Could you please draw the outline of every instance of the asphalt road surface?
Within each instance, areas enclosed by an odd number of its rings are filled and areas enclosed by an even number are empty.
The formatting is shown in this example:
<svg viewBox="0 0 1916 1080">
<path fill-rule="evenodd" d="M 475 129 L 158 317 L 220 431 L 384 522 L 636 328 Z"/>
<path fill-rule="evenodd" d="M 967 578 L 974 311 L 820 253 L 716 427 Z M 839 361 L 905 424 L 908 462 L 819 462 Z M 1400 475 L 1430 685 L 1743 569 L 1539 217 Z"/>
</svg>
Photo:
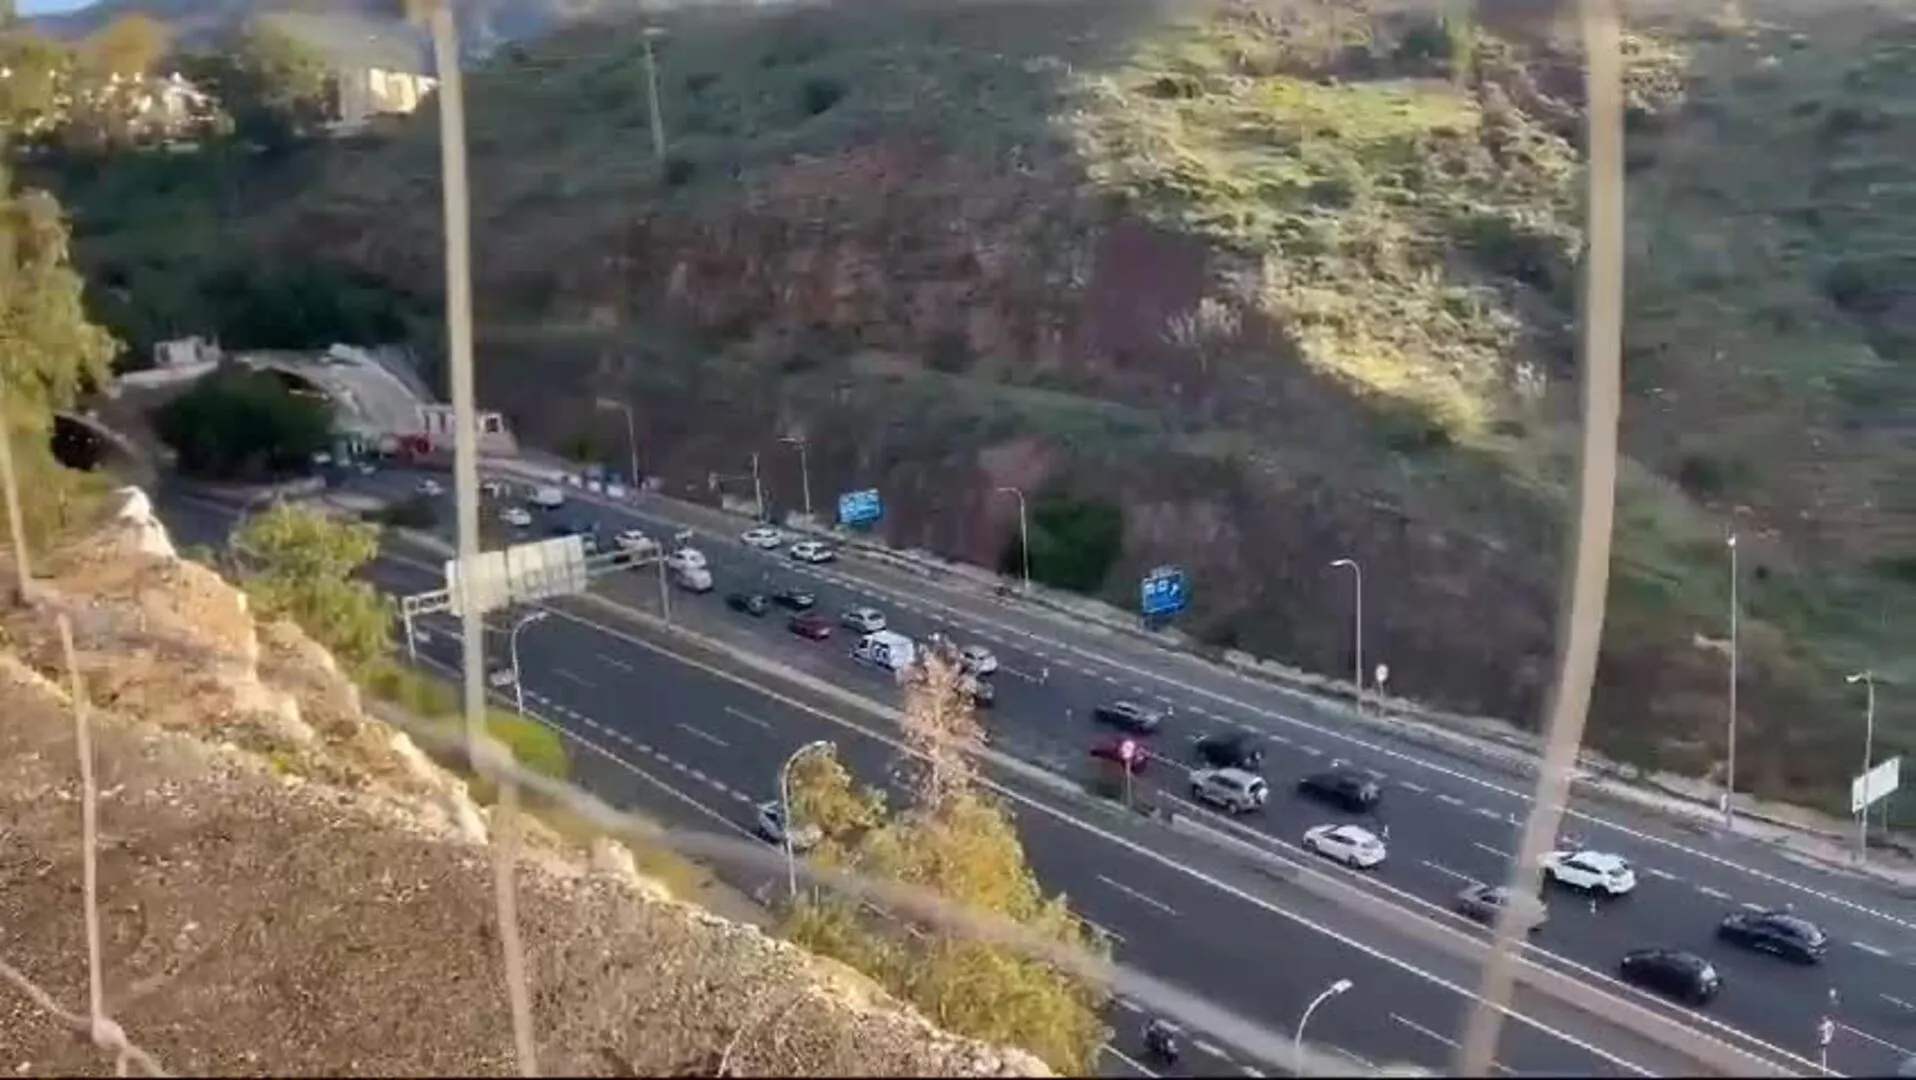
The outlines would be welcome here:
<svg viewBox="0 0 1916 1080">
<path fill-rule="evenodd" d="M 899 630 L 921 637 L 934 627 L 999 654 L 999 704 L 988 718 L 998 749 L 1066 771 L 1084 771 L 1090 706 L 1125 695 L 1172 708 L 1139 794 L 1157 781 L 1181 790 L 1185 744 L 1200 732 L 1238 725 L 1268 737 L 1272 805 L 1242 823 L 1277 844 L 1294 841 L 1309 825 L 1338 818 L 1291 796 L 1289 781 L 1338 757 L 1384 772 L 1391 786 L 1373 827 L 1390 826 L 1391 860 L 1369 876 L 1415 897 L 1446 904 L 1467 881 L 1498 878 L 1523 804 L 1508 778 L 1362 732 L 1362 745 L 1293 717 L 1295 698 L 1253 705 L 1259 689 L 1218 676 L 1210 698 L 1180 658 L 1018 613 L 1015 607 L 953 593 L 849 560 L 818 570 L 748 548 L 729 536 L 699 540 L 713 563 L 719 587 L 707 596 L 674 595 L 674 616 L 696 628 L 882 700 L 894 693 L 885 675 L 849 662 L 843 637 L 817 644 L 786 633 L 782 618 L 749 619 L 723 610 L 725 592 L 801 583 L 832 614 L 854 606 L 877 606 Z M 1729 988 L 1707 1015 L 1788 1051 L 1814 1058 L 1814 1023 L 1828 1012 L 1840 1023 L 1829 1066 L 1852 1075 L 1885 1074 L 1913 1042 L 1908 930 L 1889 902 L 1841 881 L 1812 885 L 1794 864 L 1749 866 L 1689 835 L 1678 848 L 1637 822 L 1604 833 L 1586 826 L 1587 842 L 1636 859 L 1643 882 L 1636 895 L 1591 909 L 1578 898 L 1555 895 L 1540 946 L 1603 973 L 1626 948 L 1674 943 L 1705 952 L 1723 969 Z M 1078 911 L 1112 931 L 1121 957 L 1282 1028 L 1330 978 L 1347 977 L 1378 992 L 1328 1005 L 1312 1023 L 1319 1036 L 1374 1058 L 1441 1064 L 1463 1000 L 1433 982 L 1271 916 L 1219 890 L 1162 867 L 1128 867 L 1123 852 L 1087 861 L 1083 843 L 1026 814 L 1027 844 L 1048 886 L 1069 892 Z M 640 659 L 601 633 L 548 624 L 526 631 L 521 643 L 530 698 L 557 724 L 602 737 L 667 771 L 667 778 L 749 825 L 751 801 L 769 796 L 776 765 L 795 745 L 832 734 L 830 721 L 787 715 L 763 702 L 718 701 L 711 686 L 688 685 L 681 665 Z M 1787 899 L 1845 941 L 1821 968 L 1802 969 L 1715 946 L 1714 923 L 1736 905 Z M 1568 1039 L 1515 1024 L 1500 1057 L 1519 1072 L 1617 1072 L 1619 1067 L 1572 1045 L 1625 1046 L 1574 1015 L 1555 1025 Z M 610 531 L 637 523 L 661 539 L 676 524 L 575 501 L 565 516 L 600 519 Z M 844 740 L 841 752 L 868 778 L 883 777 L 887 752 L 879 741 Z M 688 718 L 645 722 L 642 743 L 623 720 L 636 702 L 664 700 Z M 656 585 L 636 576 L 601 589 L 634 607 L 657 607 Z M 1460 986 L 1474 985 L 1475 974 L 1440 956 L 1414 965 Z M 410 489 L 414 478 L 386 473 L 363 484 L 383 494 Z M 600 641 L 565 640 L 548 654 L 544 639 L 566 633 Z M 1645 1050 L 1635 1056 L 1661 1072 L 1670 1068 Z M 433 584 L 423 576 L 394 586 L 424 590 Z M 1335 1027 L 1339 1011 L 1348 1011 L 1356 1030 Z"/>
</svg>

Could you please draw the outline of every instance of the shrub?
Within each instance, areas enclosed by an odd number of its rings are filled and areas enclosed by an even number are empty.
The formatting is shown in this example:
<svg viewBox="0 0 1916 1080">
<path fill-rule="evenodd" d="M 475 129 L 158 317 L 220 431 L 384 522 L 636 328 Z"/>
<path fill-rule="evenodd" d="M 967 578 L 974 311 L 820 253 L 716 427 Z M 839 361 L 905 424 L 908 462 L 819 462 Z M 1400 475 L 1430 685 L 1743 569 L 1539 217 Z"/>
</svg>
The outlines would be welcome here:
<svg viewBox="0 0 1916 1080">
<path fill-rule="evenodd" d="M 332 408 L 321 399 L 295 393 L 276 374 L 245 369 L 228 369 L 211 374 L 155 412 L 156 434 L 177 453 L 179 470 L 190 475 L 213 478 L 268 478 L 310 470 L 314 454 L 329 447 L 332 436 Z"/>
</svg>

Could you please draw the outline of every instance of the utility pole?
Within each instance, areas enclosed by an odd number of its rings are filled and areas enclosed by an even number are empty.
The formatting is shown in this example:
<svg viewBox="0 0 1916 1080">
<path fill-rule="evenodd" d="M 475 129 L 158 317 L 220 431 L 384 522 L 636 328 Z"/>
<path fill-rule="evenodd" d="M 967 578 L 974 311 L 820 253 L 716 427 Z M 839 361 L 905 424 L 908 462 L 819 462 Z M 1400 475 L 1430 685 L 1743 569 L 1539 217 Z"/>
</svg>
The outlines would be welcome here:
<svg viewBox="0 0 1916 1080">
<path fill-rule="evenodd" d="M 794 446 L 798 453 L 801 472 L 803 511 L 808 523 L 812 522 L 813 508 L 810 484 L 807 443 L 804 438 L 796 436 L 783 436 L 781 441 Z"/>
<path fill-rule="evenodd" d="M 647 75 L 649 115 L 655 165 L 662 164 L 665 154 L 665 135 L 659 93 L 659 85 L 653 44 L 654 40 L 664 35 L 664 30 L 656 26 L 647 26 L 642 35 L 644 62 Z"/>
<path fill-rule="evenodd" d="M 0 373 L 0 485 L 4 485 L 4 496 L 16 567 L 17 581 L 12 598 L 16 606 L 25 606 L 31 603 L 32 594 L 31 563 L 12 445 L 11 408 L 12 394 L 5 373 Z"/>
<path fill-rule="evenodd" d="M 1733 801 L 1736 789 L 1736 765 L 1738 725 L 1739 644 L 1738 639 L 1740 574 L 1739 569 L 1737 537 L 1733 532 L 1727 539 L 1730 567 L 1729 651 L 1729 669 L 1726 768 L 1723 810 L 1726 828 L 1734 828 L 1735 820 Z"/>
<path fill-rule="evenodd" d="M 1866 688 L 1865 735 L 1862 767 L 1858 778 L 1867 776 L 1872 766 L 1875 701 L 1873 672 L 1866 670 L 1847 677 L 1847 683 L 1863 682 Z M 1867 862 L 1867 822 L 1869 807 L 1866 803 L 1857 809 L 1857 838 L 1856 857 L 1859 864 Z"/>
<path fill-rule="evenodd" d="M 751 470 L 755 496 L 756 518 L 762 524 L 766 519 L 766 508 L 760 472 L 760 454 L 754 450 L 750 455 Z"/>
</svg>

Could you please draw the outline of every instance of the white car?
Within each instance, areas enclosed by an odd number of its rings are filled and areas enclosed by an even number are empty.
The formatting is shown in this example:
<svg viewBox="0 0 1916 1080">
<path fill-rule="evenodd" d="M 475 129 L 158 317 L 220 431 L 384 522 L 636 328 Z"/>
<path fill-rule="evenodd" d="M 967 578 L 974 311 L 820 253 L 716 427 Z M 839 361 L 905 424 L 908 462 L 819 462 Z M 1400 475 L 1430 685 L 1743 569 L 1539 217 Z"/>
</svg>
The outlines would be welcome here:
<svg viewBox="0 0 1916 1080">
<path fill-rule="evenodd" d="M 829 545 L 819 541 L 807 541 L 794 543 L 789 549 L 790 557 L 799 561 L 815 564 L 827 563 L 836 559 L 836 551 Z"/>
<path fill-rule="evenodd" d="M 516 684 L 516 673 L 511 667 L 501 667 L 490 670 L 487 675 L 487 683 L 494 689 L 510 689 Z"/>
<path fill-rule="evenodd" d="M 760 804 L 757 808 L 757 831 L 761 837 L 774 844 L 784 846 L 788 840 L 784 822 L 783 809 L 779 801 L 773 800 Z M 792 849 L 797 852 L 807 851 L 816 845 L 823 837 L 817 827 L 802 825 L 792 831 L 790 841 Z"/>
<path fill-rule="evenodd" d="M 1193 798 L 1232 813 L 1245 813 L 1261 808 L 1268 798 L 1268 786 L 1262 778 L 1248 771 L 1232 768 L 1198 770 L 1192 773 L 1191 789 Z"/>
<path fill-rule="evenodd" d="M 1542 861 L 1548 879 L 1571 888 L 1621 897 L 1632 891 L 1637 883 L 1634 871 L 1626 860 L 1613 854 L 1586 850 L 1558 850 L 1545 855 Z"/>
<path fill-rule="evenodd" d="M 641 556 L 652 554 L 658 550 L 659 545 L 643 531 L 635 528 L 618 531 L 614 539 L 616 547 L 622 551 Z"/>
<path fill-rule="evenodd" d="M 764 550 L 775 550 L 784 544 L 785 536 L 779 529 L 769 526 L 759 526 L 748 530 L 741 535 L 742 542 L 750 546 Z"/>
<path fill-rule="evenodd" d="M 960 662 L 965 669 L 981 676 L 988 676 L 998 671 L 999 661 L 991 651 L 981 646 L 971 645 L 962 649 L 960 653 Z"/>
<path fill-rule="evenodd" d="M 503 510 L 500 515 L 502 522 L 511 527 L 518 528 L 526 528 L 532 525 L 532 515 L 522 507 L 514 506 Z"/>
<path fill-rule="evenodd" d="M 844 626 L 862 633 L 870 634 L 885 630 L 887 626 L 886 618 L 881 612 L 869 607 L 860 607 L 844 612 L 841 619 Z"/>
<path fill-rule="evenodd" d="M 708 565 L 706 557 L 700 550 L 688 546 L 676 549 L 667 556 L 666 563 L 670 570 L 681 572 L 693 571 L 706 569 Z"/>
<path fill-rule="evenodd" d="M 1354 869 L 1371 869 L 1384 862 L 1387 856 L 1386 846 L 1378 837 L 1360 826 L 1345 824 L 1341 825 L 1322 825 L 1311 828 L 1304 834 L 1303 845 L 1305 849 L 1340 862 Z"/>
<path fill-rule="evenodd" d="M 419 481 L 417 488 L 418 493 L 425 496 L 438 496 L 444 493 L 443 486 L 437 481 L 431 478 L 426 478 Z"/>
</svg>

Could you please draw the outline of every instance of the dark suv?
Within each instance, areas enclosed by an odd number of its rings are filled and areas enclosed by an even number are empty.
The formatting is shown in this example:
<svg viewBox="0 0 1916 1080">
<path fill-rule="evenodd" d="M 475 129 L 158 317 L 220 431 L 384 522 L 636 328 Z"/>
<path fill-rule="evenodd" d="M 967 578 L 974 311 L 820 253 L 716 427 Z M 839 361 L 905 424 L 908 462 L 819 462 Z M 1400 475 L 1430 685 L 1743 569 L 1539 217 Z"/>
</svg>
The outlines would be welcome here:
<svg viewBox="0 0 1916 1080">
<path fill-rule="evenodd" d="M 761 593 L 731 593 L 726 598 L 726 604 L 731 610 L 756 617 L 765 615 L 770 607 L 770 601 Z"/>
<path fill-rule="evenodd" d="M 1717 936 L 1726 942 L 1806 964 L 1814 964 L 1822 959 L 1827 949 L 1827 936 L 1820 928 L 1807 920 L 1783 911 L 1745 911 L 1732 912 L 1719 923 Z"/>
<path fill-rule="evenodd" d="M 1363 813 L 1374 809 L 1381 800 L 1382 789 L 1374 777 L 1356 770 L 1339 768 L 1310 775 L 1299 782 L 1299 791 L 1304 795 L 1354 813 Z"/>
<path fill-rule="evenodd" d="M 1150 734 L 1158 729 L 1164 717 L 1162 712 L 1132 701 L 1119 701 L 1097 706 L 1093 712 L 1093 717 L 1097 722 L 1116 728 L 1141 734 Z"/>
<path fill-rule="evenodd" d="M 1701 957 L 1683 950 L 1663 948 L 1633 950 L 1622 958 L 1619 969 L 1623 981 L 1691 1005 L 1703 1005 L 1717 996 L 1722 987 L 1722 979 L 1713 966 Z"/>
<path fill-rule="evenodd" d="M 1194 749 L 1199 760 L 1209 766 L 1219 768 L 1233 768 L 1252 773 L 1260 773 L 1263 760 L 1263 749 L 1254 738 L 1245 733 L 1230 732 L 1207 735 L 1195 740 Z"/>
</svg>

